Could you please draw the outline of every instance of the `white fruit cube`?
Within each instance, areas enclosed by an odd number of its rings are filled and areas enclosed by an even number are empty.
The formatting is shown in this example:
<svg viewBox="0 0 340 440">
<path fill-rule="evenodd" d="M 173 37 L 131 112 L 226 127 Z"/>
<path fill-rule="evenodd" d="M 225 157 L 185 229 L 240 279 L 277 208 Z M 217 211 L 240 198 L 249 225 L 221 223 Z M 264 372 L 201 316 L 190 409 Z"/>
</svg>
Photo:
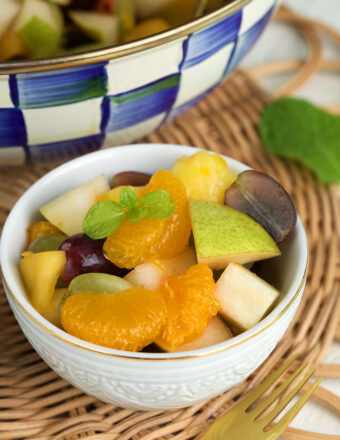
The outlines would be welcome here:
<svg viewBox="0 0 340 440">
<path fill-rule="evenodd" d="M 153 263 L 144 263 L 138 266 L 137 266 L 124 277 L 128 281 L 136 286 L 140 286 L 148 290 L 156 290 L 162 283 L 165 277 L 169 274 L 165 266 L 164 268 Z"/>
<path fill-rule="evenodd" d="M 233 334 L 224 322 L 218 316 L 214 316 L 211 320 L 209 324 L 202 335 L 193 341 L 185 344 L 177 348 L 174 352 L 180 352 L 194 350 L 208 347 L 225 341 L 232 338 Z M 157 344 L 161 349 L 168 352 L 172 351 L 170 346 L 163 341 Z"/>
<path fill-rule="evenodd" d="M 171 274 L 177 274 L 181 275 L 185 274 L 188 269 L 193 265 L 197 264 L 197 260 L 196 253 L 193 247 L 188 247 L 186 250 L 172 258 L 166 260 L 162 260 L 162 262 L 166 267 Z"/>
<path fill-rule="evenodd" d="M 83 232 L 82 223 L 88 211 L 92 205 L 96 203 L 97 196 L 110 190 L 107 176 L 102 174 L 64 194 L 44 205 L 40 210 L 41 214 L 51 223 L 67 235 L 72 235 Z"/>
<path fill-rule="evenodd" d="M 234 263 L 230 263 L 219 279 L 216 285 L 216 296 L 221 305 L 220 314 L 226 321 L 242 330 L 249 329 L 258 323 L 264 316 L 280 295 L 279 291 L 250 271 L 244 267 Z"/>
</svg>

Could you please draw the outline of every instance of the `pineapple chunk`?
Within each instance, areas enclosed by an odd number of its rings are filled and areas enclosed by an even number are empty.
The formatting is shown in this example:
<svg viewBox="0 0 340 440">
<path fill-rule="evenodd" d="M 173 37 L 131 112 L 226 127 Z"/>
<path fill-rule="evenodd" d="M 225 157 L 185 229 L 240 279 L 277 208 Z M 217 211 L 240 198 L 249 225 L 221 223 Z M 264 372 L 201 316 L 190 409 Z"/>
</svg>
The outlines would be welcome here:
<svg viewBox="0 0 340 440">
<path fill-rule="evenodd" d="M 35 254 L 27 253 L 27 255 L 22 258 L 19 264 L 19 269 L 26 289 L 31 302 L 38 312 L 44 316 L 45 312 L 49 310 L 52 297 L 54 293 L 57 281 L 63 272 L 66 262 L 66 256 L 64 251 L 48 251 Z"/>
<path fill-rule="evenodd" d="M 204 151 L 200 151 L 192 156 L 179 158 L 174 164 L 171 171 L 179 178 L 186 187 L 189 199 L 202 200 L 223 204 L 225 190 L 236 180 L 236 176 L 229 170 L 225 161 L 221 156 Z"/>
</svg>

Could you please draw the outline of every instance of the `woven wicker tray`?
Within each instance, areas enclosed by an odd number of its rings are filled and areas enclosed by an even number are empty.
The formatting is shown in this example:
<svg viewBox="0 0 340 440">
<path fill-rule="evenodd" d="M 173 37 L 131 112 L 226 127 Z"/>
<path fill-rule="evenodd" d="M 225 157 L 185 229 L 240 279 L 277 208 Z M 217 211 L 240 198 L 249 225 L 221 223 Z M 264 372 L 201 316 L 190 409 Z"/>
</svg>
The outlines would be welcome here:
<svg viewBox="0 0 340 440">
<path fill-rule="evenodd" d="M 189 112 L 174 122 L 148 137 L 145 141 L 192 145 L 231 156 L 278 179 L 293 197 L 308 234 L 310 249 L 310 264 L 306 289 L 299 309 L 289 329 L 270 358 L 248 379 L 219 397 L 186 409 L 167 411 L 140 412 L 103 403 L 73 387 L 55 374 L 38 356 L 27 341 L 10 310 L 3 291 L 0 287 L 0 440 L 34 439 L 39 440 L 71 440 L 75 439 L 100 440 L 185 440 L 198 438 L 207 425 L 226 410 L 252 387 L 260 383 L 281 360 L 292 352 L 301 352 L 300 360 L 306 360 L 315 366 L 317 375 L 328 377 L 340 377 L 340 366 L 321 363 L 334 337 L 340 340 L 339 322 L 340 310 L 340 212 L 338 188 L 321 185 L 307 169 L 290 161 L 284 161 L 270 155 L 261 147 L 256 128 L 261 110 L 273 99 L 246 72 L 238 71 L 223 85 L 218 88 Z M 0 228 L 16 199 L 36 180 L 54 166 L 50 165 L 17 171 L 11 167 L 0 171 Z M 292 81 L 279 94 L 293 91 L 318 69 L 325 66 L 312 25 L 302 21 L 299 30 L 305 33 L 312 53 L 305 62 L 291 60 L 284 65 L 286 70 L 298 69 Z M 314 396 L 331 410 L 340 414 L 340 398 L 320 386 Z M 340 439 L 340 436 L 328 436 L 288 428 L 282 436 L 287 439 L 299 440 L 316 439 Z M 296 22 L 301 19 L 282 9 L 278 18 Z M 265 73 L 280 70 L 273 65 L 259 67 L 254 73 Z"/>
</svg>

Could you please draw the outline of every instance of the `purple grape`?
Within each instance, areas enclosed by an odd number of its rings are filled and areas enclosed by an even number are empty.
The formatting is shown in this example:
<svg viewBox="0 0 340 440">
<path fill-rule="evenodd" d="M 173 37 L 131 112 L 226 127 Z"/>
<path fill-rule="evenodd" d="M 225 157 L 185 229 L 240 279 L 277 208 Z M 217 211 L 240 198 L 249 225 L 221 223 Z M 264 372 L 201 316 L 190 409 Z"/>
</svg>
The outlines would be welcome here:
<svg viewBox="0 0 340 440">
<path fill-rule="evenodd" d="M 276 243 L 280 243 L 291 233 L 295 226 L 297 217 L 295 206 L 289 195 L 281 185 L 277 181 L 266 174 L 253 170 L 248 170 L 239 174 L 237 180 L 225 191 L 225 204 L 250 216 L 262 226 L 272 236 Z"/>
<path fill-rule="evenodd" d="M 61 244 L 59 249 L 65 251 L 66 255 L 66 263 L 62 278 L 68 285 L 71 282 L 73 278 L 81 274 L 97 272 L 95 273 L 104 273 L 113 274 L 119 276 L 123 276 L 128 272 L 118 268 L 105 258 L 103 250 L 103 246 L 104 240 L 93 240 L 83 233 L 79 233 L 68 238 Z"/>
<path fill-rule="evenodd" d="M 131 171 L 124 171 L 126 172 L 122 172 L 115 175 L 112 180 L 112 184 L 113 188 L 119 186 L 142 186 L 146 185 L 149 181 L 152 175 L 148 174 L 139 172 Z"/>
</svg>

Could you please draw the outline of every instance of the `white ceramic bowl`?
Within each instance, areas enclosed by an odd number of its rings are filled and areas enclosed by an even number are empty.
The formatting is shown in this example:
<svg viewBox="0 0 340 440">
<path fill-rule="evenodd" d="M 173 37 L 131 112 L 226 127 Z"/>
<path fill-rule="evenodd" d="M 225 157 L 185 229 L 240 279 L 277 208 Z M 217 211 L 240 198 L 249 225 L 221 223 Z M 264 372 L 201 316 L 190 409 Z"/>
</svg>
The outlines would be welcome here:
<svg viewBox="0 0 340 440">
<path fill-rule="evenodd" d="M 266 261 L 268 272 L 275 275 L 275 283 L 282 293 L 282 299 L 272 312 L 256 326 L 240 335 L 217 345 L 198 350 L 173 354 L 159 353 L 131 353 L 98 346 L 78 339 L 53 326 L 34 309 L 27 298 L 18 270 L 18 263 L 26 238 L 26 227 L 36 218 L 40 207 L 53 198 L 103 172 L 111 177 L 119 171 L 132 170 L 153 173 L 159 169 L 168 169 L 179 156 L 191 156 L 197 149 L 180 146 L 148 144 L 113 148 L 93 153 L 74 160 L 53 170 L 38 181 L 21 197 L 8 216 L 1 239 L 0 256 L 5 290 L 10 304 L 18 322 L 31 344 L 48 365 L 65 379 L 85 392 L 107 402 L 139 409 L 168 409 L 188 406 L 220 394 L 249 376 L 270 354 L 284 334 L 296 311 L 305 285 L 307 261 L 307 242 L 305 232 L 299 218 L 294 232 L 282 247 L 282 256 Z M 226 157 L 231 170 L 236 174 L 248 168 L 244 165 Z"/>
</svg>

